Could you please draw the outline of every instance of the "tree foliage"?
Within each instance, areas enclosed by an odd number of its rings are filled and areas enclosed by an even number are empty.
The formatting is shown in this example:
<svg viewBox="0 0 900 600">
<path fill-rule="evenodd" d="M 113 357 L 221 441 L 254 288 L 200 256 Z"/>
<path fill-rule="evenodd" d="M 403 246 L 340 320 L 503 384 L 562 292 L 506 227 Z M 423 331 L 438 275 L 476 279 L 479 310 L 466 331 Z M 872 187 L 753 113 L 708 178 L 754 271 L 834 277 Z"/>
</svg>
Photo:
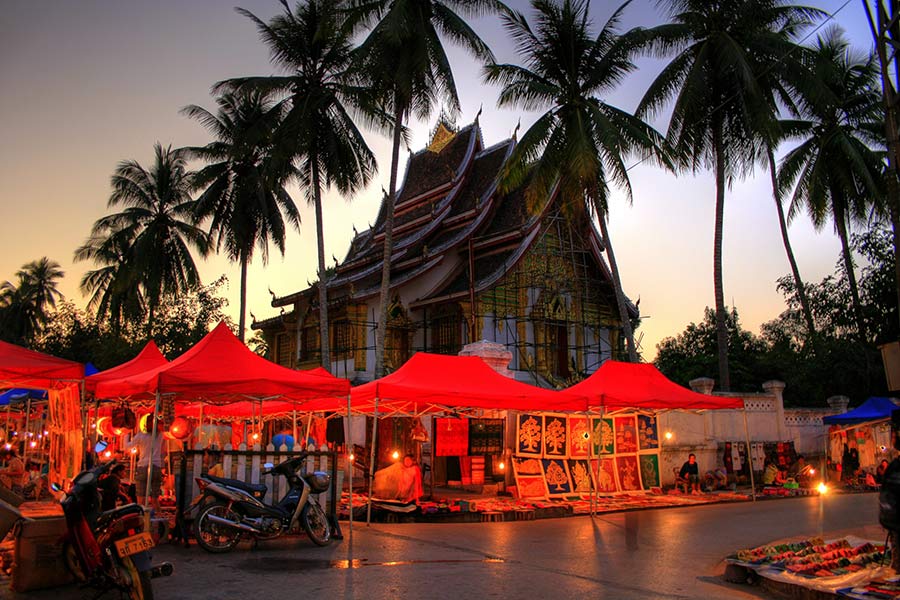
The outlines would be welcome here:
<svg viewBox="0 0 900 600">
<path fill-rule="evenodd" d="M 843 258 L 837 261 L 835 272 L 817 283 L 808 283 L 806 287 L 818 335 L 815 347 L 810 341 L 801 310 L 793 277 L 785 276 L 778 280 L 778 289 L 784 296 L 788 308 L 775 319 L 763 324 L 758 336 L 742 329 L 734 309 L 728 316 L 734 390 L 759 392 L 762 382 L 775 379 L 786 382 L 785 401 L 796 405 L 823 406 L 826 399 L 833 395 L 846 395 L 857 403 L 872 395 L 886 394 L 886 383 L 877 344 L 897 339 L 899 334 L 891 231 L 878 224 L 865 232 L 852 236 L 852 248 L 864 264 L 858 279 L 862 310 L 868 331 L 877 332 L 873 342 L 861 342 L 858 336 L 855 315 L 847 309 L 851 304 L 850 285 Z M 715 313 L 707 308 L 704 320 L 698 324 L 692 323 L 678 336 L 664 339 L 658 346 L 656 364 L 664 374 L 685 386 L 691 379 L 715 374 L 716 360 Z"/>
</svg>

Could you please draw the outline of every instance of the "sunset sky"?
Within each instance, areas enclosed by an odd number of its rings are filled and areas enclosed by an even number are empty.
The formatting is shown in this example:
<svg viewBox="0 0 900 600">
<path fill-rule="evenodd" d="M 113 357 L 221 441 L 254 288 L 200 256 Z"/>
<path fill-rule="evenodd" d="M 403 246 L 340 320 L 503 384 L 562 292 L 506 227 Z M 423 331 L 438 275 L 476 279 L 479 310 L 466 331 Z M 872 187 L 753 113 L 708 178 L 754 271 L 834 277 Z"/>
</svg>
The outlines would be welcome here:
<svg viewBox="0 0 900 600">
<path fill-rule="evenodd" d="M 0 218 L 6 238 L 0 260 L 0 280 L 11 279 L 20 265 L 45 255 L 59 262 L 67 273 L 60 288 L 70 300 L 85 304 L 77 283 L 91 264 L 72 262 L 73 252 L 86 238 L 94 221 L 108 212 L 109 178 L 119 160 L 134 159 L 149 165 L 154 142 L 179 146 L 206 144 L 210 140 L 200 125 L 178 114 L 189 103 L 215 107 L 209 92 L 212 83 L 234 76 L 273 74 L 266 47 L 259 41 L 254 25 L 221 0 L 94 0 L 35 2 L 31 0 L 6 0 L 0 25 Z M 675 175 L 642 164 L 631 171 L 635 202 L 629 207 L 622 198 L 612 204 L 610 227 L 626 293 L 639 303 L 644 320 L 638 332 L 645 357 L 653 359 L 660 339 L 680 333 L 688 323 L 701 320 L 704 307 L 714 305 L 712 267 L 714 181 L 709 172 Z M 725 303 L 738 307 L 744 326 L 754 332 L 785 309 L 774 280 L 789 272 L 778 227 L 767 173 L 758 171 L 754 178 L 736 184 L 727 192 L 724 253 Z M 291 234 L 284 258 L 274 251 L 267 266 L 256 260 L 249 273 L 249 308 L 259 319 L 274 315 L 267 287 L 280 296 L 304 288 L 315 276 L 315 229 L 312 209 L 304 204 L 302 232 Z M 390 163 L 390 139 L 372 131 L 365 135 L 379 160 L 380 172 L 368 189 L 349 200 L 328 192 L 325 213 L 326 257 L 344 259 L 354 226 L 361 231 L 376 219 L 381 187 L 387 187 Z M 537 115 L 496 108 L 498 89 L 481 83 L 481 67 L 452 46 L 450 51 L 463 107 L 457 123 L 468 124 L 483 104 L 481 122 L 486 145 L 508 138 L 521 117 L 523 132 Z M 803 278 L 813 282 L 832 272 L 840 249 L 831 227 L 817 233 L 804 215 L 792 222 L 790 232 Z M 871 41 L 860 2 L 820 1 L 810 3 L 836 14 L 832 22 L 842 27 L 859 51 L 868 51 Z M 638 70 L 607 102 L 631 111 L 664 62 L 642 58 Z M 473 26 L 493 49 L 499 62 L 519 62 L 497 16 L 473 20 Z M 199 264 L 205 283 L 224 273 L 229 277 L 229 312 L 237 319 L 239 268 L 216 256 Z M 650 0 L 635 0 L 626 12 L 625 27 L 661 24 L 665 17 Z M 235 3 L 266 20 L 281 8 L 275 0 L 239 0 Z M 414 151 L 424 147 L 438 112 L 430 121 L 412 124 Z M 596 0 L 590 5 L 597 30 L 617 4 Z M 508 2 L 522 12 L 529 8 L 523 0 Z M 665 128 L 667 114 L 652 124 Z"/>
</svg>

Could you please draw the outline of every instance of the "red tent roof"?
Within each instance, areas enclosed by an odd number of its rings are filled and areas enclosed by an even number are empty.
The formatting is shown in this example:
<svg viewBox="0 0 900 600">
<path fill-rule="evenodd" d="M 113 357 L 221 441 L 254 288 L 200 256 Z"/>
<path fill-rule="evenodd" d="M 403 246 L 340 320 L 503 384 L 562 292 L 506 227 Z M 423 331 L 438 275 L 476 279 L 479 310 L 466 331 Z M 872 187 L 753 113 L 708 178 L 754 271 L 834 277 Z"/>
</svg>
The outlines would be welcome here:
<svg viewBox="0 0 900 600">
<path fill-rule="evenodd" d="M 628 363 L 609 360 L 602 364 L 598 370 L 585 380 L 569 388 L 568 391 L 579 393 L 588 397 L 591 406 L 603 406 L 609 408 L 665 409 L 711 409 L 742 408 L 744 402 L 739 398 L 727 398 L 696 393 L 669 380 L 651 363 Z"/>
<path fill-rule="evenodd" d="M 192 348 L 170 363 L 142 372 L 98 383 L 94 394 L 101 398 L 109 398 L 155 394 L 176 394 L 179 400 L 202 400 L 206 402 L 226 403 L 251 398 L 285 398 L 297 400 L 348 395 L 350 386 L 348 380 L 289 369 L 275 364 L 255 354 L 235 337 L 224 323 L 220 324 Z"/>
<path fill-rule="evenodd" d="M 153 340 L 150 340 L 136 357 L 122 364 L 87 377 L 85 381 L 85 388 L 88 393 L 93 393 L 100 382 L 107 381 L 141 373 L 168 364 L 167 360 L 162 354 Z"/>
<path fill-rule="evenodd" d="M 418 352 L 394 373 L 380 379 L 352 389 L 351 396 L 354 410 L 370 411 L 376 397 L 379 401 L 379 412 L 399 411 L 420 413 L 432 407 L 436 409 L 449 408 L 474 408 L 508 410 L 561 410 L 586 411 L 586 398 L 575 393 L 551 391 L 516 381 L 499 374 L 477 356 L 450 356 Z M 331 410 L 341 410 L 346 406 L 335 405 Z"/>
<path fill-rule="evenodd" d="M 54 387 L 54 383 L 63 380 L 81 380 L 84 376 L 84 368 L 82 364 L 34 351 L 12 344 L 0 341 L 0 387 L 21 387 L 43 389 Z"/>
</svg>

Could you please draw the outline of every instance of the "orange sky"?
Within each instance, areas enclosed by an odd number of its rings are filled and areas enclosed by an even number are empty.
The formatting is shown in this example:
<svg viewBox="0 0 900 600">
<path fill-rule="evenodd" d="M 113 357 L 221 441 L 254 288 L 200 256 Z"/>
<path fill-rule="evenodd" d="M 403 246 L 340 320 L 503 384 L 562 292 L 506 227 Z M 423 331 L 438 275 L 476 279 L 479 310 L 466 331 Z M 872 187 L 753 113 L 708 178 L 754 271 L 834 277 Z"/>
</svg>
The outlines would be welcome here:
<svg viewBox="0 0 900 600">
<path fill-rule="evenodd" d="M 96 0 L 38 3 L 27 0 L 6 1 L 0 27 L 0 223 L 5 224 L 6 244 L 0 259 L 0 280 L 11 279 L 20 265 L 45 255 L 59 262 L 67 272 L 61 290 L 80 305 L 85 301 L 76 287 L 88 264 L 71 262 L 74 249 L 84 241 L 94 221 L 106 213 L 110 176 L 117 162 L 127 158 L 149 163 L 155 141 L 176 146 L 205 144 L 209 139 L 201 127 L 177 113 L 187 103 L 214 107 L 208 88 L 216 81 L 234 76 L 272 74 L 266 49 L 258 40 L 254 26 L 223 2 L 160 0 L 155 2 Z M 709 173 L 676 176 L 642 164 L 631 171 L 634 205 L 619 200 L 612 203 L 610 228 L 627 295 L 640 301 L 644 321 L 638 332 L 645 357 L 653 358 L 659 339 L 680 333 L 689 322 L 701 320 L 704 307 L 714 305 L 711 268 L 715 185 Z M 774 280 L 790 271 L 781 242 L 767 174 L 736 184 L 727 192 L 724 255 L 726 304 L 736 304 L 745 327 L 757 333 L 760 324 L 776 317 L 785 307 Z M 249 273 L 249 307 L 259 319 L 274 315 L 267 287 L 280 296 L 305 287 L 315 276 L 315 231 L 312 210 L 303 205 L 303 231 L 291 235 L 284 258 L 273 251 L 268 267 L 256 262 Z M 349 201 L 329 192 L 325 211 L 326 257 L 344 258 L 354 227 L 361 231 L 375 220 L 382 186 L 387 187 L 390 155 L 389 139 L 367 131 L 368 141 L 378 156 L 381 172 L 369 188 Z M 487 146 L 509 137 L 520 118 L 527 129 L 536 115 L 495 108 L 497 89 L 481 84 L 479 67 L 455 49 L 451 53 L 462 102 L 461 124 L 470 122 L 483 104 L 481 122 Z M 832 271 L 840 248 L 830 228 L 817 234 L 804 216 L 791 225 L 792 240 L 804 280 L 816 281 Z M 826 0 L 810 3 L 838 13 L 835 19 L 861 50 L 870 45 L 860 3 Z M 639 71 L 607 101 L 630 111 L 660 68 L 660 61 L 642 60 Z M 236 318 L 239 269 L 216 257 L 200 263 L 204 283 L 228 274 L 230 311 Z M 517 60 L 496 18 L 482 18 L 472 24 L 504 63 Z M 637 0 L 628 9 L 625 26 L 652 25 L 662 21 L 652 2 Z M 278 4 L 273 0 L 238 1 L 264 20 L 276 12 Z M 413 149 L 424 147 L 433 121 L 413 125 Z M 604 1 L 592 3 L 595 23 L 602 26 L 611 10 Z M 523 11 L 526 3 L 515 0 L 509 4 Z M 665 127 L 664 117 L 654 124 Z"/>
</svg>

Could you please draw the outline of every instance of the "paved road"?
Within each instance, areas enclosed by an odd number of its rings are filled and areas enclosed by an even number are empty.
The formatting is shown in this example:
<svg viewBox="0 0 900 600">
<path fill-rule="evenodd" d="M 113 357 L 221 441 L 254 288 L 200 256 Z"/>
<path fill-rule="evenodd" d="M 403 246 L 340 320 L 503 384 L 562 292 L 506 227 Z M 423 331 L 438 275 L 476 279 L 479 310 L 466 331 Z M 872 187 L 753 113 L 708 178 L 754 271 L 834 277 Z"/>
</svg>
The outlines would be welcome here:
<svg viewBox="0 0 900 600">
<path fill-rule="evenodd" d="M 175 576 L 153 582 L 157 600 L 221 600 L 227 598 L 270 600 L 305 597 L 381 600 L 404 598 L 453 599 L 480 598 L 581 597 L 619 599 L 701 599 L 765 598 L 758 588 L 725 584 L 719 577 L 724 568 L 721 559 L 734 550 L 788 537 L 864 531 L 874 538 L 881 534 L 875 525 L 875 495 L 861 494 L 704 506 L 614 514 L 596 518 L 582 517 L 524 522 L 472 524 L 406 524 L 355 526 L 353 538 L 319 549 L 304 538 L 288 538 L 262 543 L 257 551 L 242 547 L 228 555 L 209 555 L 195 545 L 190 548 L 160 546 L 154 558 L 175 563 Z M 88 597 L 74 588 L 12 596 L 17 599 L 52 600 Z"/>
</svg>

